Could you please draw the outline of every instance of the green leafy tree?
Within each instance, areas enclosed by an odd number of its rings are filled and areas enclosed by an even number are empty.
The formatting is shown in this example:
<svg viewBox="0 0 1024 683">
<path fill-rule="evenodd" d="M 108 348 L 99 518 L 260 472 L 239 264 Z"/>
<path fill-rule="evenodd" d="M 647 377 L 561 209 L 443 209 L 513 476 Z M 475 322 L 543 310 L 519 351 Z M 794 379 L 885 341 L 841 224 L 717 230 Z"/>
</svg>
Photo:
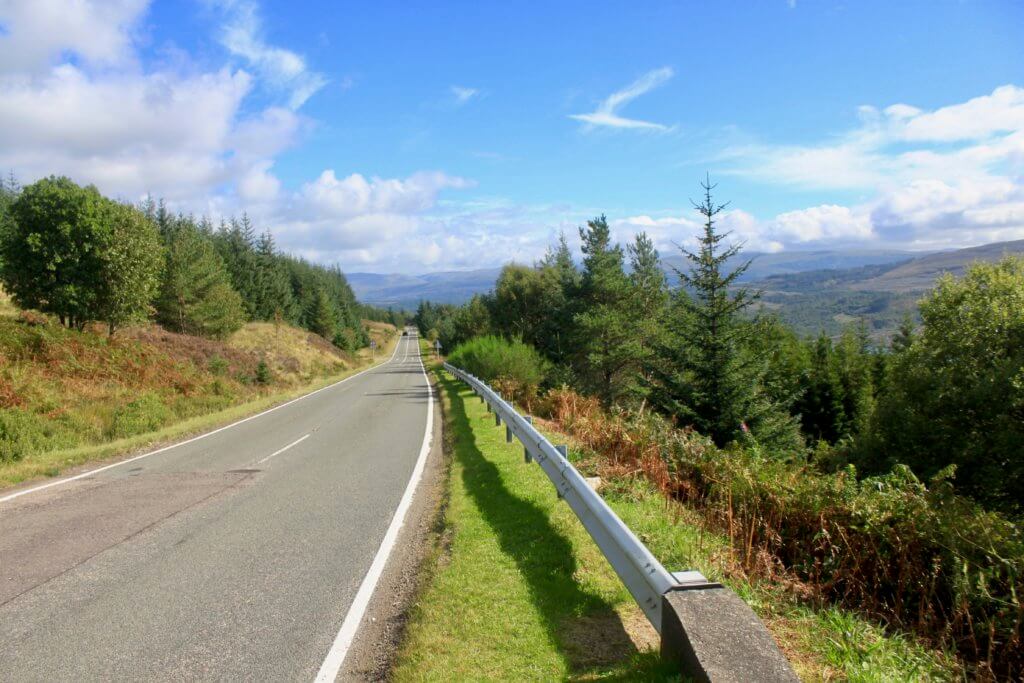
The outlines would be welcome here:
<svg viewBox="0 0 1024 683">
<path fill-rule="evenodd" d="M 1024 312 L 1024 259 L 1008 257 L 996 264 L 973 264 L 961 280 L 946 275 L 920 304 L 923 325 L 907 347 L 891 362 L 889 378 L 872 421 L 871 436 L 858 447 L 857 465 L 870 472 L 887 470 L 894 462 L 909 465 L 921 478 L 930 478 L 955 465 L 955 487 L 987 505 L 1016 513 L 1024 510 Z"/>
<path fill-rule="evenodd" d="M 697 252 L 680 248 L 690 264 L 688 272 L 676 271 L 683 285 L 675 296 L 669 322 L 670 341 L 660 348 L 658 361 L 651 368 L 653 398 L 662 408 L 711 438 L 720 446 L 740 439 L 748 429 L 763 445 L 779 451 L 798 446 L 799 436 L 795 421 L 769 397 L 761 384 L 767 369 L 764 360 L 745 352 L 758 328 L 741 317 L 758 297 L 736 283 L 750 265 L 749 260 L 726 273 L 726 263 L 739 254 L 741 246 L 723 244 L 729 233 L 718 233 L 715 218 L 726 206 L 713 203 L 711 182 L 703 182 L 704 201 L 694 205 L 705 221 Z"/>
<path fill-rule="evenodd" d="M 158 322 L 175 332 L 213 338 L 224 338 L 240 328 L 246 319 L 243 303 L 239 294 L 232 288 L 227 271 L 210 238 L 189 221 L 181 221 L 167 233 L 167 245 L 166 268 L 156 304 Z"/>
<path fill-rule="evenodd" d="M 579 229 L 584 257 L 583 272 L 577 301 L 578 311 L 574 318 L 576 341 L 575 373 L 585 390 L 596 395 L 607 405 L 615 403 L 619 398 L 629 394 L 636 380 L 636 372 L 640 355 L 640 347 L 630 309 L 632 304 L 630 282 L 623 268 L 624 253 L 620 246 L 611 244 L 610 230 L 604 215 L 588 222 L 587 227 Z"/>
<path fill-rule="evenodd" d="M 96 285 L 97 316 L 107 322 L 109 334 L 113 335 L 117 327 L 127 323 L 145 319 L 149 316 L 152 302 L 157 293 L 164 266 L 163 246 L 155 226 L 137 209 L 132 206 L 110 202 L 107 211 L 111 229 L 105 256 L 105 275 Z"/>
<path fill-rule="evenodd" d="M 545 313 L 543 306 L 544 287 L 541 273 L 535 269 L 524 265 L 510 264 L 503 267 L 495 285 L 493 297 L 491 301 L 494 321 L 499 330 L 509 338 L 521 340 L 533 344 L 540 325 Z"/>
<path fill-rule="evenodd" d="M 26 186 L 10 207 L 10 225 L 0 236 L 0 279 L 17 304 L 24 308 L 34 308 L 55 314 L 64 325 L 81 329 L 90 321 L 105 320 L 112 331 L 124 322 L 144 315 L 158 275 L 160 250 L 149 222 L 134 210 L 106 199 L 92 186 L 82 188 L 66 177 L 51 177 Z"/>
</svg>

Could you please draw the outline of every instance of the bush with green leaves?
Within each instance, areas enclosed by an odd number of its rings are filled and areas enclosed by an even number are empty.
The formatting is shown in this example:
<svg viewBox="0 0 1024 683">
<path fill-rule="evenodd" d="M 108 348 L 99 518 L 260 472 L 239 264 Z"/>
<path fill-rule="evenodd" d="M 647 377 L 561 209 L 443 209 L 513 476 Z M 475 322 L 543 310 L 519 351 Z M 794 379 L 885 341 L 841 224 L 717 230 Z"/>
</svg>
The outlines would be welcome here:
<svg viewBox="0 0 1024 683">
<path fill-rule="evenodd" d="M 109 436 L 113 438 L 120 438 L 157 430 L 164 426 L 173 416 L 171 409 L 163 402 L 159 396 L 151 392 L 147 392 L 117 408 L 113 414 L 109 431 Z"/>
<path fill-rule="evenodd" d="M 510 380 L 522 387 L 538 387 L 544 380 L 548 365 L 532 346 L 523 343 L 493 336 L 484 336 L 475 338 L 457 347 L 447 358 L 450 363 L 488 382 L 499 380 Z"/>
</svg>

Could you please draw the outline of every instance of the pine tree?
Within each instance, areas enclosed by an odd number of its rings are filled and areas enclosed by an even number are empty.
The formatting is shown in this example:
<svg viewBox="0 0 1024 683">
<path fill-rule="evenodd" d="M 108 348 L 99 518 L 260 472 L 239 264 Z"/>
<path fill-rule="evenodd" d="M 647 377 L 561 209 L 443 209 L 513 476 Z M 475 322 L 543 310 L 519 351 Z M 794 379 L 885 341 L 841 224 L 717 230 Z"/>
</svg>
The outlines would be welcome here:
<svg viewBox="0 0 1024 683">
<path fill-rule="evenodd" d="M 256 318 L 259 295 L 259 287 L 257 277 L 257 261 L 255 249 L 255 231 L 247 215 L 243 215 L 242 221 L 232 218 L 228 224 L 221 223 L 221 227 L 217 234 L 216 245 L 230 277 L 232 286 L 241 297 L 248 318 Z"/>
<path fill-rule="evenodd" d="M 266 230 L 259 238 L 256 244 L 256 290 L 257 298 L 254 304 L 254 318 L 261 320 L 295 320 L 294 302 L 291 281 L 282 261 L 276 251 L 272 235 Z"/>
<path fill-rule="evenodd" d="M 541 320 L 536 333 L 536 349 L 556 364 L 556 368 L 565 368 L 573 350 L 573 320 L 576 312 L 575 305 L 581 282 L 581 275 L 574 261 L 564 233 L 560 233 L 557 247 L 549 248 L 543 259 L 537 265 L 541 275 L 543 293 L 541 299 L 545 314 Z M 567 376 L 561 379 L 566 380 L 572 379 Z"/>
<path fill-rule="evenodd" d="M 742 244 L 725 245 L 729 233 L 718 233 L 715 220 L 727 204 L 715 204 L 712 198 L 713 185 L 706 181 L 701 184 L 705 199 L 694 207 L 704 217 L 704 229 L 696 252 L 679 247 L 691 266 L 687 272 L 676 270 L 683 286 L 673 298 L 673 310 L 669 320 L 670 339 L 659 349 L 658 360 L 649 368 L 653 383 L 653 398 L 662 408 L 711 438 L 721 446 L 738 439 L 749 429 L 761 443 L 773 449 L 791 446 L 797 442 L 795 421 L 770 401 L 759 386 L 766 369 L 763 360 L 744 351 L 751 343 L 755 327 L 741 317 L 757 299 L 757 294 L 736 284 L 750 264 L 748 260 L 729 271 L 726 264 L 740 254 Z"/>
<path fill-rule="evenodd" d="M 643 374 L 642 381 L 636 385 L 636 393 L 645 395 L 649 377 L 647 370 L 653 358 L 654 350 L 663 343 L 665 310 L 668 302 L 668 289 L 664 273 L 661 267 L 659 255 L 652 241 L 643 231 L 635 236 L 634 243 L 627 246 L 630 259 L 631 271 L 629 277 L 631 288 L 631 301 L 630 312 L 634 320 L 633 327 L 636 333 L 638 348 L 637 362 L 639 371 Z"/>
<path fill-rule="evenodd" d="M 328 294 L 322 287 L 316 290 L 313 302 L 313 306 L 310 314 L 311 330 L 328 340 L 334 340 L 337 326 L 337 316 L 332 302 Z"/>
<path fill-rule="evenodd" d="M 246 319 L 241 296 L 231 287 L 230 279 L 222 260 L 207 235 L 187 221 L 183 221 L 171 232 L 167 246 L 166 270 L 156 304 L 158 322 L 170 330 L 182 333 L 214 338 L 223 338 L 240 328 Z"/>
<path fill-rule="evenodd" d="M 580 229 L 584 258 L 583 272 L 578 299 L 579 308 L 574 318 L 576 345 L 575 371 L 585 390 L 595 394 L 608 406 L 630 391 L 639 357 L 639 345 L 630 310 L 630 284 L 623 268 L 624 253 L 620 246 L 611 244 L 610 229 L 603 214 Z"/>
</svg>

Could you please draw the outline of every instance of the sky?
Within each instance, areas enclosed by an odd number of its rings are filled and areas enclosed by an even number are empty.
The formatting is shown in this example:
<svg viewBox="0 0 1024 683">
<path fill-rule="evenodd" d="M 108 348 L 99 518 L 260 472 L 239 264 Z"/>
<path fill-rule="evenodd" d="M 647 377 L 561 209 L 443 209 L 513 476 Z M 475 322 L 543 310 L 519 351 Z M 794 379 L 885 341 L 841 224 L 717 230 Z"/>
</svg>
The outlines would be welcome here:
<svg viewBox="0 0 1024 683">
<path fill-rule="evenodd" d="M 127 202 L 162 196 L 174 210 L 218 220 L 245 212 L 285 250 L 352 271 L 413 273 L 491 267 L 508 261 L 533 262 L 564 231 L 575 245 L 578 225 L 604 213 L 622 243 L 646 231 L 664 255 L 692 243 L 700 226 L 692 207 L 706 174 L 716 183 L 715 199 L 729 203 L 720 224 L 750 250 L 869 249 L 934 250 L 1024 238 L 1024 2 L 959 0 L 897 1 L 760 0 L 747 2 L 346 2 L 331 0 L 0 0 L 0 168 L 25 184 L 49 175 L 65 175 Z"/>
</svg>

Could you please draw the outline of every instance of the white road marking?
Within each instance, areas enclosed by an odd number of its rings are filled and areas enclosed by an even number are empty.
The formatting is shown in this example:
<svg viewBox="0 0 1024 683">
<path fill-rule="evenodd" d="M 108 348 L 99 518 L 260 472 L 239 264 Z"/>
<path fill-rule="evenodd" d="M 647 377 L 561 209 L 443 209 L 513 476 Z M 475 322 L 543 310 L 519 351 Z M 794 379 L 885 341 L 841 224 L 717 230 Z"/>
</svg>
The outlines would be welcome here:
<svg viewBox="0 0 1024 683">
<path fill-rule="evenodd" d="M 267 461 L 286 451 L 296 445 L 307 439 L 312 434 L 307 434 L 260 460 L 255 463 L 257 465 L 262 464 Z"/>
<path fill-rule="evenodd" d="M 235 422 L 180 442 L 175 443 L 161 448 L 69 477 L 19 491 L 0 498 L 0 504 L 4 503 L 22 496 L 74 481 L 157 454 L 203 439 L 249 421 L 253 420 L 319 393 L 338 386 L 361 375 L 390 363 L 396 358 L 398 349 L 402 346 L 400 338 L 390 358 L 339 381 L 314 391 Z"/>
<path fill-rule="evenodd" d="M 334 682 L 345 660 L 353 639 L 364 616 L 370 600 L 379 581 L 398 536 L 422 475 L 427 455 L 429 454 L 433 431 L 433 406 L 432 389 L 423 364 L 421 355 L 416 354 L 428 389 L 428 406 L 426 426 L 420 452 L 410 479 L 380 546 L 368 571 L 363 580 L 335 639 L 321 666 L 315 680 L 319 683 Z"/>
</svg>

